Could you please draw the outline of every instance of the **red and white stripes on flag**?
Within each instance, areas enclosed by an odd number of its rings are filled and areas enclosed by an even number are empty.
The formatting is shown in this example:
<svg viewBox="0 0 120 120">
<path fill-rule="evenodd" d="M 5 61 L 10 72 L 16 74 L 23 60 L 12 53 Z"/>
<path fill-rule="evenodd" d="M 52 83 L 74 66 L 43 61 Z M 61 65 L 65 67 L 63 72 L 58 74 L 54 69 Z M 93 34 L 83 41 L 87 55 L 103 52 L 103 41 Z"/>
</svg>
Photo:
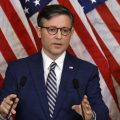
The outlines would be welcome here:
<svg viewBox="0 0 120 120">
<path fill-rule="evenodd" d="M 120 0 L 109 0 L 104 3 L 100 5 L 95 9 L 85 15 L 83 9 L 80 5 L 77 0 L 52 0 L 50 4 L 54 4 L 55 3 L 64 5 L 69 8 L 75 17 L 75 22 L 74 27 L 75 31 L 72 37 L 70 44 L 69 51 L 74 54 L 78 57 L 85 60 L 97 65 L 99 67 L 100 75 L 100 79 L 101 77 L 100 83 L 102 91 L 103 98 L 110 111 L 110 120 L 120 120 L 120 97 L 119 99 L 120 93 Z M 39 50 L 41 46 L 39 40 L 34 27 L 36 26 L 36 19 L 37 13 L 29 19 L 28 22 L 26 18 L 20 3 L 18 0 L 0 0 L 0 86 L 2 86 L 3 79 L 5 75 L 5 71 L 7 67 L 7 65 L 10 61 L 31 55 L 36 52 L 38 47 Z"/>
<path fill-rule="evenodd" d="M 37 51 L 32 33 L 27 20 L 24 13 L 22 8 L 20 2 L 15 0 L 3 0 L 5 1 L 0 0 L 0 77 L 1 75 L 0 80 L 1 81 L 3 80 L 5 71 L 8 63 L 12 60 L 18 59 L 24 57 L 25 57 L 34 53 Z"/>
</svg>

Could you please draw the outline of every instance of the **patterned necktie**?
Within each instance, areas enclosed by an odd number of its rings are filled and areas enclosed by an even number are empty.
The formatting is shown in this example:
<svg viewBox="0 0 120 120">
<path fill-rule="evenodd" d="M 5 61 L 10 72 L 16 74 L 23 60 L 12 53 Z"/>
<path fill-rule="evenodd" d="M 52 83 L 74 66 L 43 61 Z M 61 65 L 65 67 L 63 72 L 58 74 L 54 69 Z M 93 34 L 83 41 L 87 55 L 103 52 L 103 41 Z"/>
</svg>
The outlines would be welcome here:
<svg viewBox="0 0 120 120">
<path fill-rule="evenodd" d="M 53 115 L 56 101 L 57 93 L 57 86 L 56 79 L 55 68 L 57 64 L 54 62 L 52 62 L 50 66 L 50 71 L 49 71 L 46 83 L 46 87 L 48 102 L 50 114 L 50 117 L 53 118 Z"/>
</svg>

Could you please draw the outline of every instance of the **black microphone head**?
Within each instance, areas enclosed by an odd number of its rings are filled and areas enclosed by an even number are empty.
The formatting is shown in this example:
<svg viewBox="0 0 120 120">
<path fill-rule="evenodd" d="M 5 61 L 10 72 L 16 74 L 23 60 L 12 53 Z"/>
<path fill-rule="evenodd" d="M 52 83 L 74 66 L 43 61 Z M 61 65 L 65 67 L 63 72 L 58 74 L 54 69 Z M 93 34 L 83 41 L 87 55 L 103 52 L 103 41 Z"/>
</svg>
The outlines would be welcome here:
<svg viewBox="0 0 120 120">
<path fill-rule="evenodd" d="M 73 86 L 76 90 L 77 89 L 79 88 L 79 84 L 77 79 L 73 79 Z"/>
<path fill-rule="evenodd" d="M 19 85 L 20 87 L 24 87 L 25 83 L 26 83 L 27 79 L 25 76 L 21 76 L 23 77 L 20 79 Z"/>
</svg>

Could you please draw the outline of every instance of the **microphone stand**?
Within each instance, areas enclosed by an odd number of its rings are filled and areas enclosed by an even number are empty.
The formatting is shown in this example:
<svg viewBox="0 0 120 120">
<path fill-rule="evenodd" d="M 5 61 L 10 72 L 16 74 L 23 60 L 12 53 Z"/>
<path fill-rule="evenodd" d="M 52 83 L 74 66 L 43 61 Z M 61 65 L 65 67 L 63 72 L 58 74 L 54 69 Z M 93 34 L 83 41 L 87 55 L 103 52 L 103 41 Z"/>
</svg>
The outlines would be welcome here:
<svg viewBox="0 0 120 120">
<path fill-rule="evenodd" d="M 80 98 L 79 85 L 79 84 L 77 79 L 74 79 L 73 81 L 73 85 L 76 90 L 77 94 L 80 100 Z M 81 108 L 83 120 L 87 120 L 85 118 L 85 116 L 83 108 L 82 101 L 81 103 Z"/>
<path fill-rule="evenodd" d="M 20 80 L 17 92 L 16 91 L 17 97 L 22 87 L 24 87 L 25 84 L 27 79 L 25 76 L 22 76 L 22 78 Z M 17 98 L 14 98 L 13 101 L 13 103 L 10 107 L 10 108 L 6 117 L 6 120 L 10 120 L 11 116 L 11 111 L 13 107 L 14 103 L 15 105 L 15 99 Z"/>
</svg>

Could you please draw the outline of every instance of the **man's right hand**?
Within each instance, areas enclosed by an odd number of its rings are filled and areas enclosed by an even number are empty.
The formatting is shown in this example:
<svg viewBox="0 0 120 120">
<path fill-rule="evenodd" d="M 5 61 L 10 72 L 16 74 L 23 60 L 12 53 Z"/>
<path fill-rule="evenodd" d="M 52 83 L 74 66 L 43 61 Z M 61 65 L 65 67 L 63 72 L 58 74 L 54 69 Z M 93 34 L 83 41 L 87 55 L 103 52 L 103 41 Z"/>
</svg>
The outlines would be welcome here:
<svg viewBox="0 0 120 120">
<path fill-rule="evenodd" d="M 13 103 L 14 102 L 14 104 L 10 114 L 15 114 L 16 112 L 15 108 L 16 108 L 17 105 L 19 100 L 17 97 L 17 95 L 14 94 L 11 94 L 4 98 L 3 101 L 1 102 L 1 104 L 0 104 L 0 114 L 2 117 L 6 118 L 7 115 L 10 109 L 11 106 Z M 15 101 L 15 102 L 14 102 Z"/>
</svg>

